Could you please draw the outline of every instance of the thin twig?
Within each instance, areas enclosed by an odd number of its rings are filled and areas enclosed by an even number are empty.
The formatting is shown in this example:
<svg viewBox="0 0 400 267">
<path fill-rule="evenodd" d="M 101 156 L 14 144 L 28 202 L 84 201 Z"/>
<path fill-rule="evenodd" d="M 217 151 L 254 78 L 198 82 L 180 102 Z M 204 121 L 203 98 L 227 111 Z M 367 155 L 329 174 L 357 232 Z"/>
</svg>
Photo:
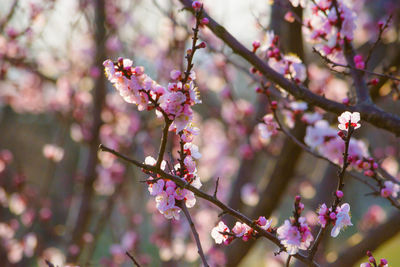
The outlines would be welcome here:
<svg viewBox="0 0 400 267">
<path fill-rule="evenodd" d="M 219 183 L 219 177 L 217 177 L 215 188 L 213 196 L 215 197 L 213 198 L 217 198 L 217 195 Z"/>
<path fill-rule="evenodd" d="M 381 41 L 383 33 L 389 25 L 390 22 L 393 16 L 392 14 L 391 14 L 385 23 L 381 28 L 380 26 L 378 37 L 376 41 L 374 43 L 369 51 L 369 52 L 365 61 L 365 68 L 367 68 L 367 66 L 371 57 L 372 54 L 379 42 Z"/>
<path fill-rule="evenodd" d="M 400 81 L 400 78 L 394 77 L 396 76 L 386 74 L 373 72 L 366 69 L 360 69 L 353 66 L 347 64 L 343 64 L 339 63 L 333 61 L 327 57 L 321 54 L 318 50 L 313 47 L 313 52 L 314 52 L 322 58 L 326 63 L 331 64 L 333 68 L 336 67 L 342 67 L 356 70 L 364 72 L 368 74 L 385 78 L 393 80 Z M 339 73 L 344 74 L 350 74 L 348 73 L 343 73 L 339 72 Z M 337 72 L 336 70 L 332 69 L 333 71 Z"/>
<path fill-rule="evenodd" d="M 141 267 L 141 266 L 137 260 L 132 256 L 134 255 L 132 255 L 127 251 L 126 250 L 126 255 L 131 259 L 135 266 L 140 267 Z"/>
<path fill-rule="evenodd" d="M 289 267 L 290 265 L 291 257 L 293 256 L 290 255 L 289 254 L 286 262 L 286 265 L 284 266 Z"/>
<path fill-rule="evenodd" d="M 198 249 L 198 252 L 201 258 L 204 265 L 204 266 L 209 267 L 205 256 L 203 251 L 199 236 L 195 226 L 193 222 L 189 212 L 184 202 L 182 202 L 182 201 L 178 203 L 178 205 L 182 210 L 189 224 Z"/>
<path fill-rule="evenodd" d="M 48 267 L 57 267 L 49 261 L 50 260 L 45 259 L 45 263 L 46 263 Z"/>
</svg>

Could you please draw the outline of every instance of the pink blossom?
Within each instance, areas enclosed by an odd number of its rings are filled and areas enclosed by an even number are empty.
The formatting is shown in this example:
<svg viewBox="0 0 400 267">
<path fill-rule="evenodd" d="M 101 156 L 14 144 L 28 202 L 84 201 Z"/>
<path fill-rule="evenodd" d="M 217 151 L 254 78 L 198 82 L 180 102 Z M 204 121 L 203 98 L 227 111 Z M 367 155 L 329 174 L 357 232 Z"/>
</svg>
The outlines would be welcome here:
<svg viewBox="0 0 400 267">
<path fill-rule="evenodd" d="M 335 225 L 332 229 L 331 234 L 332 237 L 337 237 L 341 229 L 342 229 L 347 226 L 352 226 L 350 215 L 350 206 L 348 203 L 344 203 L 342 206 L 337 208 L 336 212 L 336 218 Z"/>
<path fill-rule="evenodd" d="M 330 127 L 328 122 L 324 120 L 320 120 L 322 121 L 318 121 L 313 125 L 315 126 L 308 126 L 306 130 L 306 135 L 304 139 L 304 142 L 310 147 L 314 149 L 318 147 L 324 143 L 327 138 L 330 138 L 336 136 L 336 131 Z"/>
<path fill-rule="evenodd" d="M 184 150 L 188 152 L 189 155 L 195 159 L 200 159 L 201 157 L 201 153 L 199 151 L 198 146 L 195 145 L 191 143 L 186 143 L 184 146 Z"/>
<path fill-rule="evenodd" d="M 251 228 L 246 224 L 240 222 L 236 222 L 235 226 L 232 228 L 232 232 L 237 236 L 235 237 L 243 237 Z"/>
<path fill-rule="evenodd" d="M 385 187 L 381 189 L 381 196 L 386 198 L 390 196 L 397 198 L 398 194 L 400 190 L 400 186 L 397 184 L 390 181 L 385 181 L 384 186 Z"/>
<path fill-rule="evenodd" d="M 164 191 L 163 191 L 157 195 L 155 199 L 156 201 L 156 206 L 157 208 L 162 214 L 167 210 L 175 206 L 175 199 L 173 195 L 169 195 Z"/>
<path fill-rule="evenodd" d="M 318 221 L 322 228 L 325 228 L 327 223 L 327 219 L 328 209 L 325 203 L 321 205 L 318 212 Z"/>
<path fill-rule="evenodd" d="M 189 172 L 191 173 L 195 172 L 196 168 L 196 166 L 195 162 L 191 156 L 186 156 L 184 160 L 184 163 Z"/>
<path fill-rule="evenodd" d="M 306 0 L 289 0 L 294 7 L 296 7 L 300 6 L 304 8 L 306 5 Z"/>
<path fill-rule="evenodd" d="M 353 129 L 357 129 L 362 125 L 359 123 L 360 119 L 360 113 L 358 112 L 354 112 L 352 113 L 348 111 L 347 111 L 343 113 L 338 117 L 339 124 L 338 127 L 340 130 L 344 130 L 347 131 L 349 127 L 349 123 L 351 123 L 351 126 L 355 128 Z"/>
<path fill-rule="evenodd" d="M 170 75 L 171 79 L 176 80 L 178 80 L 180 78 L 182 73 L 180 72 L 182 71 L 176 70 L 172 70 L 170 73 Z"/>
<path fill-rule="evenodd" d="M 180 218 L 180 214 L 179 214 L 181 210 L 180 208 L 176 206 L 172 206 L 172 207 L 164 211 L 163 213 L 165 217 L 165 218 L 170 219 L 174 218 L 175 220 L 179 220 Z"/>
<path fill-rule="evenodd" d="M 299 218 L 300 227 L 291 224 L 290 220 L 285 220 L 284 224 L 277 229 L 278 238 L 281 240 L 282 245 L 284 245 L 288 254 L 293 255 L 297 253 L 299 249 L 305 250 L 309 247 L 311 242 L 313 241 L 313 237 L 308 226 L 304 217 Z"/>
<path fill-rule="evenodd" d="M 43 148 L 43 153 L 45 157 L 55 162 L 57 162 L 61 161 L 64 155 L 64 149 L 56 145 L 50 144 L 46 144 Z"/>
<path fill-rule="evenodd" d="M 258 124 L 257 127 L 259 131 L 261 138 L 265 139 L 269 139 L 272 136 L 276 135 L 278 132 L 277 127 L 278 129 L 278 125 L 274 118 L 272 114 L 268 114 L 263 117 L 264 124 Z"/>
<path fill-rule="evenodd" d="M 247 183 L 241 188 L 240 195 L 242 200 L 245 204 L 250 206 L 254 206 L 258 203 L 259 199 L 259 194 L 256 185 L 252 183 Z"/>
<path fill-rule="evenodd" d="M 271 228 L 272 220 L 267 220 L 264 216 L 260 216 L 256 222 L 257 222 L 257 224 L 261 226 L 261 228 L 267 231 L 271 230 Z"/>
<path fill-rule="evenodd" d="M 300 101 L 294 101 L 289 103 L 289 106 L 293 111 L 298 112 L 304 111 L 308 108 L 308 104 L 306 102 Z"/>
<path fill-rule="evenodd" d="M 229 228 L 221 221 L 220 221 L 217 226 L 212 229 L 211 234 L 212 238 L 214 239 L 217 244 L 220 244 L 228 239 L 228 235 L 221 234 L 221 233 L 230 232 Z"/>
<path fill-rule="evenodd" d="M 163 179 L 159 179 L 156 183 L 150 183 L 148 189 L 150 193 L 150 195 L 155 196 L 159 194 L 163 191 L 165 183 Z"/>
</svg>

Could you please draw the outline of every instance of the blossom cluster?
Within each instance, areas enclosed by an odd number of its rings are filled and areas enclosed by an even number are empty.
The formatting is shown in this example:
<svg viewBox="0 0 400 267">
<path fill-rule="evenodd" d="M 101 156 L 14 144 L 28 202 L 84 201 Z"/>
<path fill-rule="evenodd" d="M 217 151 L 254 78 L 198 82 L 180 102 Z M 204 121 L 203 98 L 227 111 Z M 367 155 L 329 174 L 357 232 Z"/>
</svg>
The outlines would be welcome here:
<svg viewBox="0 0 400 267">
<path fill-rule="evenodd" d="M 255 41 L 253 44 L 253 52 L 257 51 L 258 47 L 260 47 L 261 52 L 266 59 L 267 59 L 269 66 L 279 73 L 290 79 L 293 79 L 296 83 L 304 82 L 307 77 L 306 67 L 305 67 L 300 58 L 293 54 L 284 55 L 279 48 L 279 37 L 275 35 L 273 31 L 268 31 L 265 36 L 261 47 L 260 41 Z"/>
<path fill-rule="evenodd" d="M 304 250 L 308 249 L 311 243 L 314 239 L 307 223 L 305 217 L 300 217 L 301 212 L 304 208 L 304 204 L 300 202 L 300 196 L 296 196 L 295 204 L 294 217 L 289 219 L 290 220 L 285 220 L 284 224 L 277 229 L 278 238 L 281 240 L 281 244 L 285 246 L 286 250 L 289 255 L 293 255 L 297 253 L 299 249 Z"/>
<path fill-rule="evenodd" d="M 321 51 L 327 56 L 336 56 L 341 55 L 342 47 L 345 42 L 353 40 L 356 25 L 355 21 L 356 17 L 355 13 L 356 9 L 354 5 L 350 1 L 342 0 L 335 1 L 331 0 L 320 0 L 310 1 L 308 5 L 303 1 L 291 0 L 293 6 L 300 5 L 306 9 L 307 18 L 303 20 L 303 24 L 308 41 L 316 44 L 316 48 Z"/>
<path fill-rule="evenodd" d="M 337 164 L 343 164 L 343 153 L 345 148 L 345 144 L 341 138 L 345 135 L 341 132 L 338 133 L 336 129 L 330 126 L 327 120 L 319 120 L 307 127 L 304 142 L 311 148 L 317 151 L 322 155 Z M 369 155 L 367 147 L 363 141 L 352 138 L 349 143 L 348 160 L 353 167 L 357 167 L 359 163 L 369 159 Z M 347 130 L 348 128 L 349 118 L 348 120 L 342 117 L 339 117 L 339 128 Z M 358 128 L 359 126 L 358 120 L 351 121 L 351 124 L 354 124 L 353 128 Z"/>
<path fill-rule="evenodd" d="M 201 103 L 194 83 L 195 77 L 195 73 L 191 72 L 184 82 L 182 82 L 183 74 L 176 70 L 171 72 L 171 76 L 172 82 L 166 87 L 161 86 L 144 73 L 144 67 L 140 66 L 134 67 L 132 61 L 128 59 L 119 58 L 117 62 L 112 62 L 111 60 L 107 60 L 103 63 L 107 77 L 117 90 L 126 102 L 138 105 L 139 111 L 156 109 L 158 116 L 164 115 L 173 122 L 172 127 L 178 133 L 184 130 L 189 124 L 193 117 L 193 112 L 191 108 L 194 104 Z"/>
<path fill-rule="evenodd" d="M 384 182 L 384 186 L 381 190 L 381 196 L 386 198 L 391 196 L 392 197 L 397 198 L 398 194 L 400 191 L 400 185 L 392 182 L 393 181 L 386 181 Z"/>
<path fill-rule="evenodd" d="M 193 137 L 199 133 L 199 129 L 195 127 L 192 122 L 193 118 L 193 112 L 191 108 L 194 104 L 201 102 L 199 98 L 194 84 L 195 76 L 194 71 L 187 75 L 177 70 L 172 71 L 170 74 L 172 80 L 167 87 L 161 86 L 144 73 L 144 67 L 134 67 L 132 60 L 119 58 L 115 63 L 108 59 L 104 63 L 106 75 L 126 102 L 138 105 L 139 111 L 155 109 L 157 116 L 162 117 L 163 116 L 167 125 L 171 125 L 168 129 L 179 135 L 182 150 L 180 162 L 175 165 L 173 173 L 177 175 L 196 188 L 200 188 L 201 184 L 199 177 L 197 175 L 196 162 L 201 156 L 197 146 L 192 143 Z M 183 201 L 188 208 L 194 207 L 196 201 L 195 196 L 191 191 L 179 187 L 172 181 L 151 175 L 148 180 L 148 189 L 151 195 L 155 197 L 157 210 L 168 219 L 174 218 L 179 220 L 179 214 L 181 210 L 178 206 L 178 201 Z M 149 156 L 145 160 L 145 164 L 149 165 L 156 166 L 157 160 Z M 166 163 L 163 161 L 161 168 L 164 169 Z"/>
<path fill-rule="evenodd" d="M 388 261 L 386 259 L 382 258 L 379 263 L 379 265 L 376 260 L 370 251 L 366 251 L 368 252 L 366 253 L 369 258 L 368 257 L 368 262 L 364 263 L 361 264 L 360 267 L 374 267 L 372 266 L 379 267 L 388 267 Z"/>
<path fill-rule="evenodd" d="M 252 228 L 246 224 L 240 222 L 236 222 L 235 226 L 230 230 L 228 226 L 224 222 L 220 221 L 217 226 L 212 229 L 211 234 L 212 237 L 218 245 L 219 244 L 223 243 L 226 245 L 230 244 L 235 238 L 240 238 L 244 241 L 248 241 L 252 237 L 256 236 L 257 231 Z M 272 220 L 267 220 L 264 216 L 260 216 L 256 222 L 256 224 L 266 231 L 270 232 L 274 230 L 271 226 Z"/>
</svg>

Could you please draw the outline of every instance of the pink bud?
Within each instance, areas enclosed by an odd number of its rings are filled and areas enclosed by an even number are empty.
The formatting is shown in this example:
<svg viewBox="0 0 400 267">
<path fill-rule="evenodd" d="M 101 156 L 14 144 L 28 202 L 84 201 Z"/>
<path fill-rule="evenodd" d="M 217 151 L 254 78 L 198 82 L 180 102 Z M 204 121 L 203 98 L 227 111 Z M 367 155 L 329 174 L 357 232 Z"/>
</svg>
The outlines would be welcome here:
<svg viewBox="0 0 400 267">
<path fill-rule="evenodd" d="M 391 195 L 391 191 L 389 189 L 385 188 L 384 187 L 381 191 L 381 196 L 386 198 L 390 196 Z"/>
<path fill-rule="evenodd" d="M 358 69 L 364 69 L 365 67 L 365 63 L 361 61 L 362 62 L 357 62 L 355 67 Z"/>
<path fill-rule="evenodd" d="M 336 195 L 338 198 L 342 198 L 344 194 L 342 191 L 338 190 L 336 191 Z"/>
<path fill-rule="evenodd" d="M 354 56 L 354 61 L 355 63 L 360 62 L 364 61 L 363 60 L 362 56 L 359 54 L 358 54 Z"/>
<path fill-rule="evenodd" d="M 255 53 L 260 46 L 260 42 L 258 41 L 254 41 L 252 44 L 253 48 L 252 52 Z"/>
<path fill-rule="evenodd" d="M 256 87 L 258 88 L 255 88 L 256 93 L 262 93 L 263 91 L 260 87 Z"/>
<path fill-rule="evenodd" d="M 375 263 L 375 258 L 372 256 L 369 257 L 369 262 L 371 263 Z"/>
<path fill-rule="evenodd" d="M 297 195 L 295 198 L 296 203 L 297 202 L 300 202 L 301 198 L 301 196 Z"/>
<path fill-rule="evenodd" d="M 342 101 L 343 104 L 345 105 L 349 105 L 350 102 L 348 98 L 344 98 Z"/>
<path fill-rule="evenodd" d="M 290 11 L 286 13 L 284 17 L 284 18 L 287 22 L 292 23 L 295 21 L 295 18 L 292 12 L 291 13 Z"/>
<path fill-rule="evenodd" d="M 252 45 L 254 49 L 256 49 L 260 47 L 260 41 L 257 40 L 253 42 Z"/>
<path fill-rule="evenodd" d="M 372 257 L 372 255 L 371 251 L 368 250 L 366 253 L 368 257 Z"/>
<path fill-rule="evenodd" d="M 265 226 L 267 222 L 267 220 L 264 216 L 260 216 L 257 221 L 257 224 L 261 226 Z"/>
<path fill-rule="evenodd" d="M 380 265 L 384 265 L 383 266 L 389 263 L 388 262 L 387 260 L 383 258 L 383 259 L 380 260 Z"/>
<path fill-rule="evenodd" d="M 375 162 L 373 164 L 373 169 L 378 169 L 379 165 Z"/>
<path fill-rule="evenodd" d="M 202 26 L 203 25 L 207 25 L 209 23 L 209 19 L 207 18 L 202 18 L 201 21 Z"/>
<path fill-rule="evenodd" d="M 197 12 L 202 6 L 202 4 L 198 1 L 194 1 L 192 4 L 192 8 L 196 10 Z"/>
<path fill-rule="evenodd" d="M 278 105 L 277 101 L 271 101 L 271 109 L 276 109 L 277 107 L 277 103 Z"/>
<path fill-rule="evenodd" d="M 342 131 L 340 131 L 336 134 L 339 134 L 337 135 L 343 139 L 345 136 L 344 132 Z"/>
<path fill-rule="evenodd" d="M 377 78 L 372 79 L 370 82 L 369 80 L 369 84 L 374 85 L 374 86 L 378 84 L 379 83 L 379 79 Z"/>
<path fill-rule="evenodd" d="M 364 173 L 364 175 L 372 177 L 373 175 L 374 177 L 374 172 L 371 170 L 366 170 Z"/>
<path fill-rule="evenodd" d="M 205 42 L 201 42 L 198 47 L 201 48 L 206 48 L 206 43 Z"/>
<path fill-rule="evenodd" d="M 331 212 L 329 216 L 332 220 L 335 220 L 336 218 L 336 214 L 333 212 Z"/>
</svg>

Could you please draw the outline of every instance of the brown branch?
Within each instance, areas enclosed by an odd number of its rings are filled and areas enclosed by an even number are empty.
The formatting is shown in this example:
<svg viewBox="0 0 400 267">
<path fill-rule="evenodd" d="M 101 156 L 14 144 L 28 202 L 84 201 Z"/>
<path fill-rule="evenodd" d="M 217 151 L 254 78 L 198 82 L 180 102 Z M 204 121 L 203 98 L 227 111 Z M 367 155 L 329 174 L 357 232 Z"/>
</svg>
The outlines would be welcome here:
<svg viewBox="0 0 400 267">
<path fill-rule="evenodd" d="M 255 230 L 262 236 L 266 238 L 272 242 L 276 245 L 283 251 L 285 251 L 285 247 L 280 244 L 280 240 L 273 234 L 263 229 L 252 220 L 243 214 L 238 211 L 231 208 L 212 196 L 194 187 L 179 177 L 165 172 L 164 171 L 153 166 L 148 165 L 129 158 L 110 148 L 100 145 L 99 149 L 113 154 L 114 155 L 133 164 L 138 167 L 140 167 L 144 170 L 159 175 L 165 179 L 169 179 L 179 186 L 179 187 L 184 188 L 194 193 L 196 196 L 208 201 L 221 209 L 224 213 L 229 214 L 234 217 L 251 227 Z M 314 261 L 310 261 L 305 255 L 298 253 L 292 256 L 310 266 L 320 266 Z"/>
<path fill-rule="evenodd" d="M 198 253 L 200 256 L 204 265 L 204 266 L 209 267 L 205 256 L 203 251 L 199 236 L 195 226 L 193 222 L 189 212 L 184 202 L 180 201 L 178 204 L 178 205 L 182 210 L 189 224 L 198 249 Z"/>
<path fill-rule="evenodd" d="M 297 99 L 303 100 L 310 104 L 323 108 L 323 109 L 336 114 L 340 114 L 346 111 L 356 111 L 361 113 L 364 120 L 371 123 L 377 127 L 385 129 L 397 135 L 400 135 L 400 119 L 398 116 L 386 112 L 371 103 L 361 103 L 353 107 L 350 107 L 345 105 L 325 98 L 312 92 L 305 87 L 297 84 L 287 79 L 282 75 L 275 71 L 263 60 L 249 50 L 228 32 L 224 27 L 220 25 L 205 12 L 203 10 L 203 17 L 207 17 L 210 21 L 207 25 L 211 31 L 233 50 L 233 52 L 237 54 L 247 61 L 262 73 L 266 78 L 275 83 L 292 95 Z M 187 10 L 193 12 L 190 0 L 180 0 Z"/>
<path fill-rule="evenodd" d="M 162 138 L 160 146 L 157 160 L 156 165 L 157 168 L 160 168 L 164 155 L 167 143 L 168 137 L 169 128 L 172 122 L 173 121 L 169 120 L 167 116 L 164 116 L 165 123 L 163 131 Z"/>
</svg>

